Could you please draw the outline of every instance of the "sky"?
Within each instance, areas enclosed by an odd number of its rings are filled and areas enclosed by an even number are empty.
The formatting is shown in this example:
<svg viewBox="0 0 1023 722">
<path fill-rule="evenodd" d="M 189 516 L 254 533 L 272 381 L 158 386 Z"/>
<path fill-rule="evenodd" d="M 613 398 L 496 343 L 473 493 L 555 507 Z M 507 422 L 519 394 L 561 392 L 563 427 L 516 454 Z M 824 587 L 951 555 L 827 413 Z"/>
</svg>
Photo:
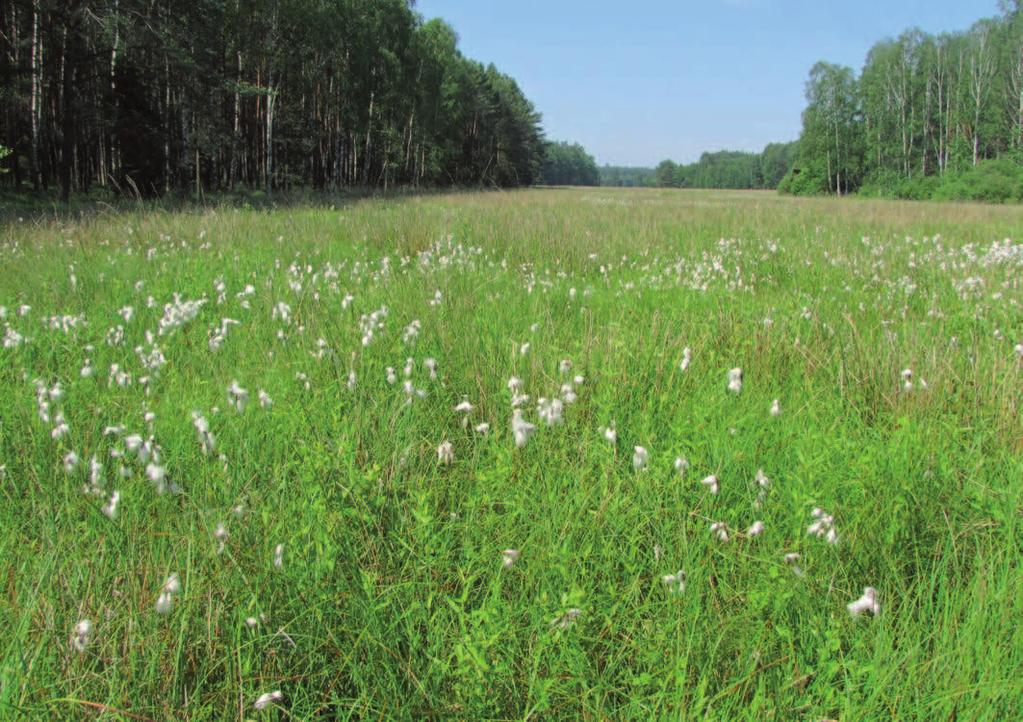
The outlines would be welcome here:
<svg viewBox="0 0 1023 722">
<path fill-rule="evenodd" d="M 691 163 L 703 152 L 725 149 L 760 151 L 768 142 L 794 140 L 799 136 L 807 72 L 819 59 L 860 68 L 872 44 L 914 26 L 931 33 L 966 29 L 975 21 L 998 13 L 998 0 L 568 0 L 417 0 L 415 9 L 426 18 L 441 17 L 456 29 L 464 55 L 495 66 L 514 78 L 542 115 L 547 138 L 581 143 L 602 164 L 653 166 L 665 158 Z"/>
</svg>

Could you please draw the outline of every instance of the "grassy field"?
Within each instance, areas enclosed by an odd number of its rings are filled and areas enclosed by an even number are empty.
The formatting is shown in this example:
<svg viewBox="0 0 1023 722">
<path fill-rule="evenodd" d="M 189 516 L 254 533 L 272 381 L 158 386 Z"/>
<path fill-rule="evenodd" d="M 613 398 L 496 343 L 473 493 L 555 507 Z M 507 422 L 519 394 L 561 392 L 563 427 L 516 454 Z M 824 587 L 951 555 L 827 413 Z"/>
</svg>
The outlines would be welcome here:
<svg viewBox="0 0 1023 722">
<path fill-rule="evenodd" d="M 11 222 L 0 228 L 0 465 L 0 624 L 0 719 L 171 719 L 1011 719 L 1023 704 L 1023 346 L 1023 208 L 781 198 L 772 194 L 590 189 L 551 189 L 354 202 L 341 206 L 109 214 L 78 222 Z"/>
</svg>

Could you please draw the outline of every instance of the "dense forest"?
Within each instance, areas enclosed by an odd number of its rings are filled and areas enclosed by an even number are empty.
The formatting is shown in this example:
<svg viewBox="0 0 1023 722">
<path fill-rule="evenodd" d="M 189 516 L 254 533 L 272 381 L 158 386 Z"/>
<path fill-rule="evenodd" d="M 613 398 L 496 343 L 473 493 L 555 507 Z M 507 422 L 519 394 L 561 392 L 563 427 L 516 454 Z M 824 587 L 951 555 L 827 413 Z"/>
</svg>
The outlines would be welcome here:
<svg viewBox="0 0 1023 722">
<path fill-rule="evenodd" d="M 770 143 L 761 153 L 734 151 L 724 151 L 703 153 L 697 162 L 689 164 L 677 164 L 670 160 L 663 160 L 654 171 L 656 186 L 665 187 L 722 189 L 775 189 L 791 167 L 796 154 L 797 143 Z"/>
<path fill-rule="evenodd" d="M 1023 4 L 1018 0 L 1006 4 L 1002 16 L 982 20 L 966 31 L 932 35 L 913 29 L 878 43 L 868 52 L 862 72 L 822 61 L 811 70 L 806 91 L 808 105 L 803 115 L 803 127 L 796 164 L 779 188 L 792 193 L 863 193 L 925 198 L 974 197 L 995 200 L 1023 197 Z"/>
<path fill-rule="evenodd" d="M 516 186 L 538 181 L 544 155 L 539 114 L 510 76 L 461 56 L 455 32 L 441 20 L 423 21 L 409 0 L 0 0 L 0 144 L 13 150 L 0 183 L 17 188 L 60 188 L 63 196 L 97 186 L 145 196 L 183 189 L 201 192 L 245 186 L 269 189 L 302 185 L 324 188 L 402 184 Z"/>
<path fill-rule="evenodd" d="M 594 158 L 586 152 L 582 145 L 563 142 L 547 142 L 544 147 L 544 159 L 541 172 L 542 182 L 549 185 L 564 185 L 595 186 L 600 184 L 600 175 Z"/>
<path fill-rule="evenodd" d="M 821 61 L 810 70 L 800 141 L 770 144 L 760 153 L 724 151 L 703 154 L 696 163 L 661 162 L 655 169 L 598 165 L 578 144 L 546 142 L 536 109 L 509 75 L 462 56 L 454 30 L 440 19 L 425 21 L 414 9 L 414 0 L 0 0 L 0 187 L 69 193 L 102 187 L 116 193 L 145 196 L 185 190 L 196 195 L 239 188 L 442 186 L 594 185 L 756 189 L 773 187 L 792 194 L 855 193 L 916 198 L 1023 199 L 1023 0 L 1006 0 L 1003 13 L 961 32 L 929 35 L 915 28 L 875 44 L 860 71 Z"/>
</svg>

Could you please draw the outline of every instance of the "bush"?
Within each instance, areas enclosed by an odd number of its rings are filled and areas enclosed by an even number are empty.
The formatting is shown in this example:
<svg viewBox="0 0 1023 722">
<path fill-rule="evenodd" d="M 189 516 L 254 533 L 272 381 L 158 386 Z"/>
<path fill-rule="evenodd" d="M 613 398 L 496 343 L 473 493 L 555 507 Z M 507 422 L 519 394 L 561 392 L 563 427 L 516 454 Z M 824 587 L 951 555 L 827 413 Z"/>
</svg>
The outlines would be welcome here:
<svg viewBox="0 0 1023 722">
<path fill-rule="evenodd" d="M 905 179 L 901 173 L 889 170 L 880 169 L 871 173 L 866 179 L 858 191 L 858 195 L 874 198 L 890 198 L 897 196 L 897 188 Z"/>
<path fill-rule="evenodd" d="M 827 179 L 815 173 L 812 168 L 805 166 L 794 166 L 783 178 L 778 186 L 778 193 L 790 195 L 822 195 L 828 193 L 828 184 Z"/>
<path fill-rule="evenodd" d="M 865 181 L 858 191 L 859 196 L 915 200 L 1004 202 L 1023 201 L 1023 163 L 1007 157 L 980 162 L 976 167 L 971 166 L 962 171 L 948 172 L 943 176 L 919 176 L 907 178 L 897 171 L 883 170 L 875 171 Z"/>
<path fill-rule="evenodd" d="M 937 176 L 916 176 L 908 179 L 899 172 L 888 170 L 880 170 L 873 173 L 866 179 L 858 191 L 858 195 L 875 198 L 893 198 L 907 200 L 928 200 L 932 198 L 942 183 L 942 179 Z"/>
<path fill-rule="evenodd" d="M 935 200 L 960 200 L 994 202 L 1023 201 L 1023 165 L 1007 158 L 1001 158 L 984 161 L 977 165 L 959 173 L 946 175 L 931 197 Z"/>
</svg>

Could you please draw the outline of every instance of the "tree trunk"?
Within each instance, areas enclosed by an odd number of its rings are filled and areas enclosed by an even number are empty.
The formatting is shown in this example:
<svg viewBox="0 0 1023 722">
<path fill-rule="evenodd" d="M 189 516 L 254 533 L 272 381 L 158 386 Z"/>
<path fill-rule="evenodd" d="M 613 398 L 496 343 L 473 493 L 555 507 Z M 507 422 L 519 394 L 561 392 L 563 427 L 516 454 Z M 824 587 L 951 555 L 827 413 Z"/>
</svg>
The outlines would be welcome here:
<svg viewBox="0 0 1023 722">
<path fill-rule="evenodd" d="M 241 132 L 240 128 L 241 114 L 241 101 L 240 88 L 242 80 L 242 52 L 237 49 L 236 54 L 237 66 L 233 113 L 233 129 L 231 155 L 229 167 L 228 189 L 233 190 L 239 176 L 239 157 L 241 146 Z"/>
<path fill-rule="evenodd" d="M 1023 44 L 1021 44 L 1018 53 L 1016 73 L 1018 89 L 1018 105 L 1016 121 L 1016 130 L 1015 139 L 1017 147 L 1023 146 Z"/>
<path fill-rule="evenodd" d="M 109 98 L 114 99 L 117 90 L 116 76 L 120 35 L 119 0 L 114 0 L 113 18 L 114 26 L 110 62 Z M 108 149 L 107 158 L 101 161 L 100 168 L 100 179 L 101 185 L 106 186 L 107 176 L 115 177 L 116 169 L 119 164 L 116 155 L 116 145 L 110 124 L 108 124 L 103 133 L 106 137 L 106 145 Z"/>
<path fill-rule="evenodd" d="M 165 85 L 164 94 L 164 111 L 163 115 L 164 129 L 164 192 L 170 191 L 171 177 L 171 143 L 173 123 L 171 117 L 171 93 L 170 78 L 169 59 L 165 54 L 164 59 L 164 81 Z"/>
<path fill-rule="evenodd" d="M 369 180 L 370 164 L 371 138 L 375 93 L 376 92 L 371 90 L 368 111 L 368 117 L 366 135 L 363 156 L 363 185 L 369 185 Z"/>
<path fill-rule="evenodd" d="M 41 186 L 41 180 L 39 164 L 39 147 L 41 94 L 40 73 L 42 61 L 42 48 L 39 36 L 39 0 L 33 0 L 32 7 L 31 73 L 30 110 L 30 125 L 31 129 L 30 152 L 30 170 L 33 187 L 35 191 L 39 191 Z"/>
<path fill-rule="evenodd" d="M 73 181 L 76 129 L 75 109 L 76 105 L 75 79 L 77 74 L 78 48 L 79 2 L 69 2 L 65 11 L 62 56 L 61 87 L 61 124 L 62 130 L 60 168 L 61 200 L 65 203 L 69 201 Z"/>
<path fill-rule="evenodd" d="M 276 90 L 274 84 L 274 77 L 272 64 L 268 71 L 268 85 L 266 117 L 265 148 L 265 188 L 268 193 L 272 192 L 273 186 L 274 163 L 273 150 L 273 131 L 275 96 Z"/>
</svg>

